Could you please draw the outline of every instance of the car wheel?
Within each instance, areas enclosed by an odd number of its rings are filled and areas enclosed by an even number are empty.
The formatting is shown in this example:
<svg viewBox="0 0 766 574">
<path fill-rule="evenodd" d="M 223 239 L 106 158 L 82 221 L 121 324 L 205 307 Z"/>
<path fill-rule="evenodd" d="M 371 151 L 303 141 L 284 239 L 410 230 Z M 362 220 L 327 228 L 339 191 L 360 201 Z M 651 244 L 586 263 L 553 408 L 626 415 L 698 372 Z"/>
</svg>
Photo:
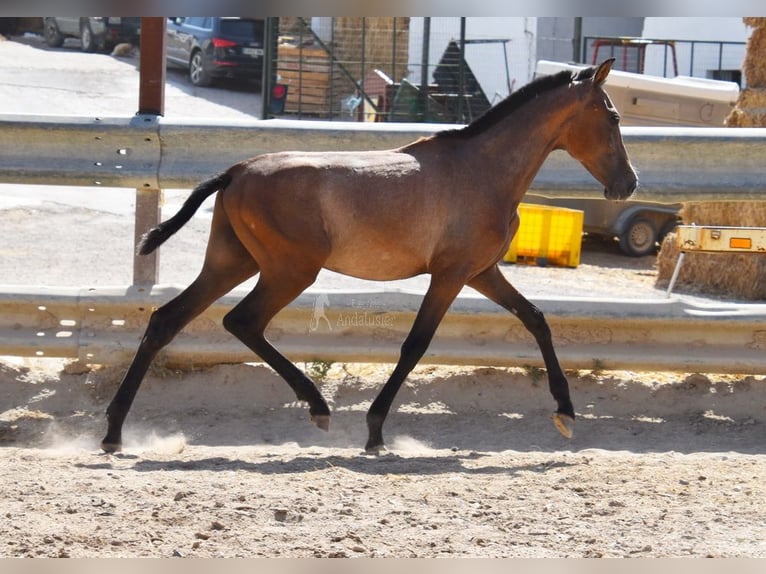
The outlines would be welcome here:
<svg viewBox="0 0 766 574">
<path fill-rule="evenodd" d="M 627 228 L 619 238 L 620 249 L 627 255 L 638 257 L 646 255 L 654 251 L 657 238 L 657 232 L 654 225 L 651 220 L 641 217 L 636 217 L 630 221 Z"/>
<path fill-rule="evenodd" d="M 46 18 L 44 24 L 44 38 L 47 45 L 54 48 L 61 47 L 64 42 L 64 37 L 60 32 L 53 18 Z"/>
<path fill-rule="evenodd" d="M 209 75 L 204 68 L 203 57 L 201 50 L 197 50 L 191 56 L 189 68 L 189 80 L 196 86 L 206 86 L 210 85 L 211 81 L 210 75 Z"/>
<path fill-rule="evenodd" d="M 82 46 L 83 51 L 90 52 L 94 52 L 97 48 L 97 44 L 89 22 L 87 20 L 83 20 L 80 25 L 80 34 Z"/>
</svg>

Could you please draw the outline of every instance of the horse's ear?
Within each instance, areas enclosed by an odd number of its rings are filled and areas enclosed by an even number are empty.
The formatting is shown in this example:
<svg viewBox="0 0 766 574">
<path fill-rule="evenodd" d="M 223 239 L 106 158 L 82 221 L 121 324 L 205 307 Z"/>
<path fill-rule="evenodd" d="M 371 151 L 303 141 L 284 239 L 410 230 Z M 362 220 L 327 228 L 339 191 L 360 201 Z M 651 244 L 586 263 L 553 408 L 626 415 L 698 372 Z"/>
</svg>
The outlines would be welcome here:
<svg viewBox="0 0 766 574">
<path fill-rule="evenodd" d="M 594 84 L 598 86 L 599 85 L 603 84 L 607 77 L 616 58 L 609 58 L 600 64 L 594 75 Z"/>
</svg>

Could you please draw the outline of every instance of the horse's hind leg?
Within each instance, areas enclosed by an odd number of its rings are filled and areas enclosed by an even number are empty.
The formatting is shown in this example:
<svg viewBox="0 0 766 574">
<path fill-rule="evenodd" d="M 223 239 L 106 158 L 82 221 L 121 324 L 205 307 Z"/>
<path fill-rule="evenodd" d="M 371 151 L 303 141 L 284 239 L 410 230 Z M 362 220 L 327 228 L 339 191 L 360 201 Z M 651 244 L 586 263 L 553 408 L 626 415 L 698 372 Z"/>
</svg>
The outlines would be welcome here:
<svg viewBox="0 0 766 574">
<path fill-rule="evenodd" d="M 432 276 L 431 283 L 419 310 L 412 327 L 401 348 L 400 359 L 388 380 L 370 407 L 367 414 L 368 440 L 364 450 L 374 453 L 384 449 L 384 442 L 382 434 L 382 428 L 393 401 L 402 383 L 421 358 L 427 349 L 437 328 L 450 305 L 463 286 L 463 281 L 437 279 Z"/>
<path fill-rule="evenodd" d="M 505 278 L 497 267 L 493 266 L 474 278 L 468 285 L 516 315 L 536 340 L 542 354 L 548 375 L 550 391 L 557 403 L 557 408 L 553 418 L 555 426 L 566 437 L 570 439 L 575 415 L 569 392 L 568 382 L 559 364 L 552 342 L 550 329 L 541 311 L 519 293 Z"/>
<path fill-rule="evenodd" d="M 115 452 L 121 449 L 123 424 L 140 385 L 152 361 L 158 352 L 171 341 L 180 330 L 221 296 L 258 271 L 257 264 L 239 242 L 225 218 L 217 209 L 213 219 L 205 262 L 199 275 L 191 285 L 171 301 L 160 307 L 153 313 L 135 356 L 107 410 L 108 431 L 100 445 L 105 452 Z"/>
<path fill-rule="evenodd" d="M 330 412 L 328 405 L 312 380 L 301 371 L 266 340 L 264 332 L 271 319 L 305 289 L 313 283 L 320 268 L 303 271 L 292 268 L 289 273 L 283 273 L 277 276 L 262 271 L 257 284 L 253 291 L 248 295 L 224 317 L 223 323 L 225 328 L 239 339 L 279 374 L 291 387 L 299 400 L 308 402 L 311 419 L 320 429 L 329 430 Z"/>
</svg>

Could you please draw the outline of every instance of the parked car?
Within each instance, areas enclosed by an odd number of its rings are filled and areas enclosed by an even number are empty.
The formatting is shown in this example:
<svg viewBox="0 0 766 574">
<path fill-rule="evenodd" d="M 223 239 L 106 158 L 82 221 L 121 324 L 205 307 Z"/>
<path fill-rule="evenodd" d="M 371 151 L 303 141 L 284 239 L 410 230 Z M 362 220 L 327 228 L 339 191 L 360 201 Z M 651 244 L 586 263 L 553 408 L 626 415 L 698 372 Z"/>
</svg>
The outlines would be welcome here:
<svg viewBox="0 0 766 574">
<path fill-rule="evenodd" d="M 140 36 L 141 17 L 43 17 L 43 31 L 45 40 L 48 46 L 59 47 L 63 45 L 65 38 L 69 37 L 80 38 L 82 45 L 82 49 L 87 52 L 111 50 L 118 43 L 127 43 L 138 44 Z"/>
<path fill-rule="evenodd" d="M 166 50 L 168 63 L 188 69 L 189 80 L 196 86 L 208 86 L 217 78 L 230 78 L 254 82 L 260 85 L 263 66 L 264 44 L 264 19 L 232 17 L 170 17 L 167 23 L 167 35 Z"/>
</svg>

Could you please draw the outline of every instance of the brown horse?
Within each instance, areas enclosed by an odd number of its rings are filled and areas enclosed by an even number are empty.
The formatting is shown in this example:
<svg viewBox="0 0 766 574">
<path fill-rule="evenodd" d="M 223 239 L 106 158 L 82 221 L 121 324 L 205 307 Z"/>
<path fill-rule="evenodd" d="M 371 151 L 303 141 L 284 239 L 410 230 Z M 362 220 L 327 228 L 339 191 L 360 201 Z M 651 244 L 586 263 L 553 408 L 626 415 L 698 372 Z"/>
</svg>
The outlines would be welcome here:
<svg viewBox="0 0 766 574">
<path fill-rule="evenodd" d="M 205 198 L 218 191 L 205 258 L 200 274 L 188 288 L 153 313 L 133 361 L 107 410 L 108 430 L 101 447 L 108 452 L 120 450 L 122 425 L 152 359 L 185 325 L 225 293 L 257 273 L 261 273 L 255 288 L 223 318 L 223 325 L 285 379 L 300 400 L 308 402 L 311 419 L 320 429 L 329 430 L 330 409 L 314 383 L 265 339 L 264 330 L 275 315 L 314 282 L 321 268 L 368 280 L 397 280 L 428 272 L 432 280 L 402 349 L 398 364 L 367 413 L 367 452 L 383 449 L 382 427 L 398 389 L 426 350 L 445 312 L 466 284 L 517 316 L 538 342 L 547 369 L 550 391 L 557 404 L 553 422 L 563 435 L 570 437 L 575 414 L 566 379 L 553 349 L 550 330 L 541 312 L 507 282 L 497 266 L 519 225 L 517 207 L 546 157 L 554 149 L 564 149 L 604 185 L 607 199 L 625 199 L 636 189 L 637 175 L 628 159 L 619 128 L 619 115 L 602 87 L 614 60 L 609 60 L 574 74 L 567 71 L 531 82 L 464 128 L 444 131 L 396 149 L 384 151 L 308 153 L 304 152 L 267 153 L 244 161 L 196 187 L 176 215 L 149 231 L 140 246 L 141 253 L 150 253 L 188 222 Z"/>
</svg>

